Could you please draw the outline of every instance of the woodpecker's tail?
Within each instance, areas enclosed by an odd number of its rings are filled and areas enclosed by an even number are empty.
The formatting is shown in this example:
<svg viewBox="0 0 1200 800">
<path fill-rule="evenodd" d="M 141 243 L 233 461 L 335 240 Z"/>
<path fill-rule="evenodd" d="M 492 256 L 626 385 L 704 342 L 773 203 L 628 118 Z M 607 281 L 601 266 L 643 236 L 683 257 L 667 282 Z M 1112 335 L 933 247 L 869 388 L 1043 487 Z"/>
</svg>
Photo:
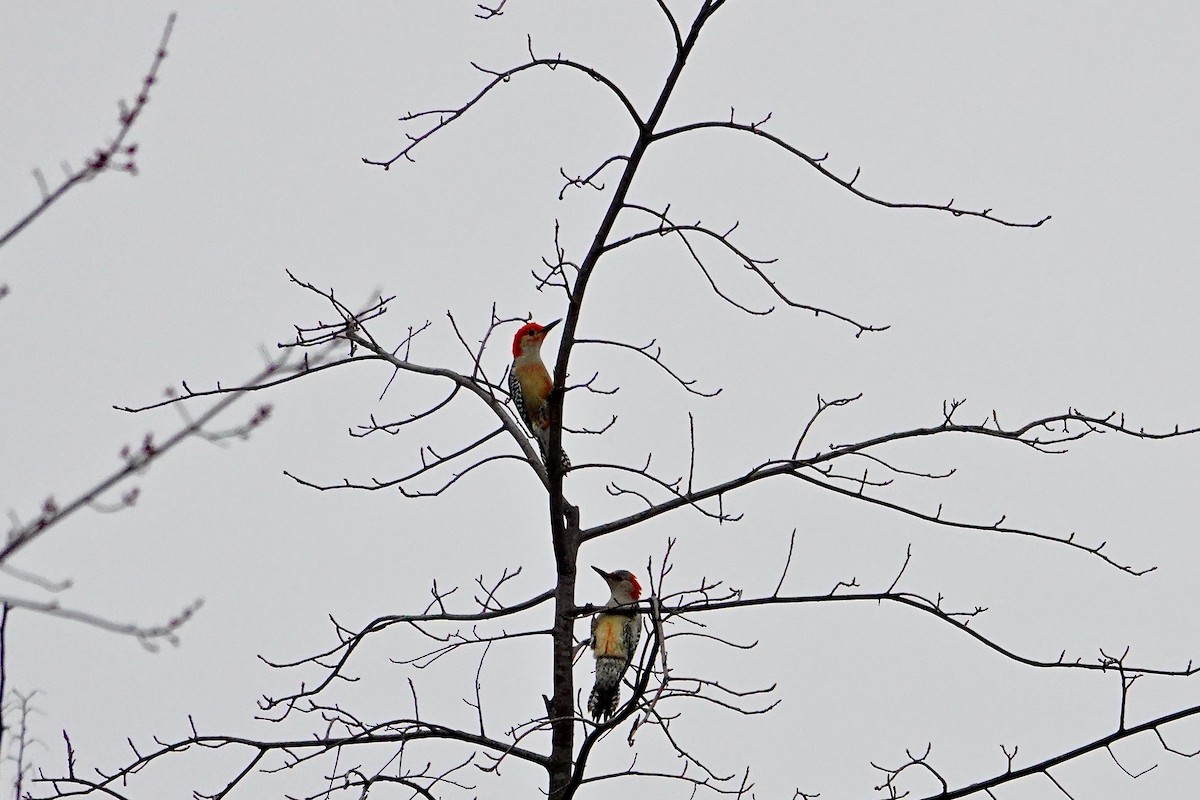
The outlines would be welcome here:
<svg viewBox="0 0 1200 800">
<path fill-rule="evenodd" d="M 588 711 L 595 720 L 604 721 L 610 718 L 617 710 L 619 703 L 619 693 L 621 678 L 627 665 L 626 658 L 603 656 L 596 659 L 595 674 L 595 684 L 588 701 Z"/>
<path fill-rule="evenodd" d="M 548 463 L 549 437 L 548 429 L 534 438 L 536 438 L 544 461 Z M 561 467 L 564 472 L 571 468 L 571 462 L 564 449 L 560 451 L 561 453 Z"/>
</svg>

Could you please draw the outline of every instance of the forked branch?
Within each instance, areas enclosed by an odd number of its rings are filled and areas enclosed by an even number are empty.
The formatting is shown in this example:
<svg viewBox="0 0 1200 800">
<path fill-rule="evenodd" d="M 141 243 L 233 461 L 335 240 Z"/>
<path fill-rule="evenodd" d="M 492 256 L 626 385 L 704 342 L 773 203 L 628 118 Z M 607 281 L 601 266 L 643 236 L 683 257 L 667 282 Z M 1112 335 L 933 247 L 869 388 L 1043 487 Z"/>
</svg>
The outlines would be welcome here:
<svg viewBox="0 0 1200 800">
<path fill-rule="evenodd" d="M 644 124 L 636 109 L 623 90 L 613 81 L 592 67 L 560 56 L 553 58 L 538 58 L 533 55 L 532 44 L 528 39 L 530 60 L 509 69 L 498 71 L 472 64 L 477 70 L 493 78 L 474 96 L 461 105 L 453 108 L 435 109 L 408 113 L 400 118 L 401 123 L 432 118 L 436 120 L 433 124 L 418 134 L 407 134 L 409 143 L 391 158 L 384 160 L 362 159 L 363 163 L 388 169 L 399 159 L 413 161 L 412 152 L 422 143 L 464 115 L 498 87 L 509 82 L 512 78 L 526 71 L 541 68 L 556 70 L 560 67 L 583 74 L 604 86 L 618 99 L 632 121 L 640 129 Z"/>
<path fill-rule="evenodd" d="M 943 414 L 943 422 L 939 425 L 895 432 L 852 443 L 830 445 L 831 449 L 808 457 L 765 462 L 738 477 L 698 490 L 680 491 L 672 484 L 653 477 L 646 470 L 616 465 L 601 465 L 581 468 L 607 468 L 639 472 L 674 496 L 658 504 L 639 494 L 649 507 L 643 510 L 581 531 L 581 540 L 586 541 L 624 529 L 660 515 L 687 506 L 692 506 L 711 516 L 715 514 L 725 515 L 723 502 L 719 512 L 702 509 L 701 502 L 715 498 L 721 503 L 725 495 L 762 480 L 785 475 L 856 500 L 881 506 L 934 524 L 968 530 L 1026 536 L 1069 546 L 1088 553 L 1125 572 L 1136 575 L 1151 571 L 1154 567 L 1139 569 L 1115 561 L 1102 551 L 1106 544 L 1088 545 L 1076 540 L 1075 532 L 1065 536 L 1049 534 L 1031 529 L 1003 525 L 1005 518 L 989 523 L 977 523 L 943 517 L 940 506 L 935 512 L 925 512 L 866 493 L 868 486 L 883 486 L 890 482 L 869 482 L 865 476 L 849 487 L 829 482 L 846 476 L 832 472 L 832 465 L 850 456 L 874 456 L 873 451 L 889 443 L 950 434 L 981 436 L 1019 443 L 1039 452 L 1059 452 L 1069 444 L 1087 436 L 1108 431 L 1139 439 L 1163 439 L 1194 435 L 1200 428 L 1181 429 L 1178 425 L 1172 431 L 1156 432 L 1127 426 L 1123 416 L 1116 413 L 1097 418 L 1069 408 L 1066 413 L 1041 418 L 1014 428 L 1002 428 L 995 414 L 982 424 L 960 424 L 953 421 L 953 415 L 962 402 L 954 401 Z M 891 471 L 930 478 L 945 477 L 945 474 L 923 473 L 899 469 L 884 461 Z M 844 404 L 837 401 L 818 406 L 818 414 L 833 406 Z"/>
<path fill-rule="evenodd" d="M 690 235 L 700 235 L 718 243 L 741 263 L 743 268 L 751 272 L 782 302 L 788 307 L 811 312 L 817 317 L 825 315 L 847 323 L 857 329 L 856 337 L 868 332 L 882 332 L 891 326 L 877 326 L 860 323 L 842 314 L 793 300 L 780 289 L 777 283 L 766 275 L 764 269 L 778 260 L 753 258 L 732 242 L 730 237 L 738 226 L 737 222 L 723 232 L 715 230 L 699 221 L 688 224 L 673 222 L 669 216 L 670 205 L 661 212 L 635 203 L 625 203 L 624 208 L 643 212 L 656 218 L 660 222 L 656 227 L 631 234 L 605 245 L 605 252 L 609 252 L 651 236 L 677 235 L 683 243 L 693 261 L 701 271 L 715 294 L 731 305 L 751 315 L 764 316 L 775 311 L 773 306 L 760 310 L 752 309 L 736 300 L 722 290 L 691 240 Z"/>
</svg>

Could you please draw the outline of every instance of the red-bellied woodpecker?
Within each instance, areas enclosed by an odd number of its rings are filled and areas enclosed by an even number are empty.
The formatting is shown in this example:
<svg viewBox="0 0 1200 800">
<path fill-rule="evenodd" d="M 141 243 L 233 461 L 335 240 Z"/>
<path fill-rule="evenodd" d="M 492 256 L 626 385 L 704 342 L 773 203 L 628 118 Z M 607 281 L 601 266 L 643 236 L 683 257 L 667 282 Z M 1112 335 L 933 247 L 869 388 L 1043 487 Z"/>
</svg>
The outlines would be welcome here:
<svg viewBox="0 0 1200 800">
<path fill-rule="evenodd" d="M 610 718 L 618 708 L 620 683 L 623 675 L 634 657 L 641 633 L 641 622 L 634 606 L 641 595 L 641 588 L 635 576 L 627 570 L 619 570 L 611 573 L 592 567 L 609 585 L 610 597 L 605 609 L 593 617 L 591 628 L 593 654 L 595 658 L 595 684 L 588 701 L 588 712 L 597 720 Z"/>
<path fill-rule="evenodd" d="M 562 320 L 555 320 L 544 326 L 532 322 L 526 323 L 516 332 L 513 342 L 513 361 L 509 376 L 509 390 L 519 415 L 537 441 L 544 460 L 548 455 L 551 423 L 549 398 L 553 387 L 553 381 L 541 358 L 541 347 L 546 335 Z M 561 464 L 564 471 L 570 468 L 570 460 L 563 450 Z"/>
</svg>

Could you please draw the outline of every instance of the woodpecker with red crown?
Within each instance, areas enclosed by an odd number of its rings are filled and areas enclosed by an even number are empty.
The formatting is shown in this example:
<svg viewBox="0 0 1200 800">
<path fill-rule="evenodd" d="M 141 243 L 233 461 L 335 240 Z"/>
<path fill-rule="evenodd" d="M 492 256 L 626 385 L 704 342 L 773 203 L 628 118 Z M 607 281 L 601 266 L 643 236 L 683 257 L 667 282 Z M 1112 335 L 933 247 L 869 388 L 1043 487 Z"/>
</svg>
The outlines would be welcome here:
<svg viewBox="0 0 1200 800">
<path fill-rule="evenodd" d="M 555 320 L 544 326 L 532 321 L 525 324 L 514 334 L 513 347 L 513 361 L 509 376 L 509 391 L 518 413 L 538 443 L 543 459 L 548 458 L 551 425 L 550 414 L 550 394 L 554 388 L 552 378 L 541 358 L 541 347 L 546 335 L 562 320 Z M 565 472 L 572 464 L 563 450 L 560 463 Z"/>
<path fill-rule="evenodd" d="M 603 610 L 593 617 L 591 628 L 593 654 L 595 658 L 595 684 L 588 701 L 588 711 L 595 720 L 608 720 L 618 709 L 621 678 L 634 658 L 641 633 L 642 624 L 635 607 L 641 595 L 641 587 L 635 576 L 627 570 L 619 570 L 611 573 L 592 567 L 609 585 L 610 598 Z"/>
</svg>

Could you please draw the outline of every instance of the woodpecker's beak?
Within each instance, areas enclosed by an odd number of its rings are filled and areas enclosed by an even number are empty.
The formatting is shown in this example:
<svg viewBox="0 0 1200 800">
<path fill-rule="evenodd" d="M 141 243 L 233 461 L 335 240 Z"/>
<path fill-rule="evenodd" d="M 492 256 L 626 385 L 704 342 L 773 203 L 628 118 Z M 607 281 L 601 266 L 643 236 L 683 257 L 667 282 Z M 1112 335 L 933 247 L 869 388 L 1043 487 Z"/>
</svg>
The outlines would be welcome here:
<svg viewBox="0 0 1200 800">
<path fill-rule="evenodd" d="M 607 582 L 611 582 L 611 575 L 597 567 L 593 566 L 592 568 Z"/>
<path fill-rule="evenodd" d="M 552 329 L 562 321 L 561 318 L 553 321 L 549 323 L 544 326 L 541 332 L 543 336 L 549 333 L 550 330 Z"/>
</svg>

